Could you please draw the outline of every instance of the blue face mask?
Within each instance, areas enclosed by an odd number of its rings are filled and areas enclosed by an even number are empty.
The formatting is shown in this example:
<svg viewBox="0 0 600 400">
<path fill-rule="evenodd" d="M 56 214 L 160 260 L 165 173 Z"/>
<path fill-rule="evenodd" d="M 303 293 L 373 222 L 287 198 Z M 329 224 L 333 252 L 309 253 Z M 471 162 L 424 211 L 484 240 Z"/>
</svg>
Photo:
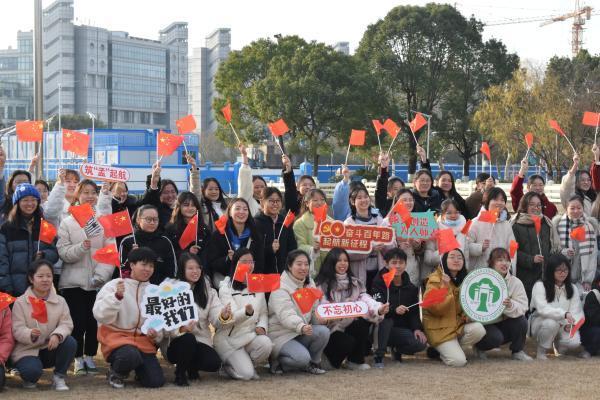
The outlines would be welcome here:
<svg viewBox="0 0 600 400">
<path fill-rule="evenodd" d="M 498 221 L 506 221 L 508 217 L 508 214 L 506 210 L 502 210 L 500 214 L 499 213 Z"/>
<path fill-rule="evenodd" d="M 454 221 L 447 219 L 443 219 L 442 222 L 445 225 L 452 228 L 452 227 L 456 227 L 460 225 L 462 221 L 461 220 L 460 218 Z"/>
</svg>

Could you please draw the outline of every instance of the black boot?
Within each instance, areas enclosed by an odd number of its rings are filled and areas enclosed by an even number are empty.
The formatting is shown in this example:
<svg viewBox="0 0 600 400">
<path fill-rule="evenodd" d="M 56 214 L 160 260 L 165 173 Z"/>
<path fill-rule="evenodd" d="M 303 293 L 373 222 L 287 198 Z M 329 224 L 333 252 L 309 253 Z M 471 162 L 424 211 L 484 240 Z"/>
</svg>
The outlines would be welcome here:
<svg viewBox="0 0 600 400">
<path fill-rule="evenodd" d="M 428 347 L 426 353 L 427 353 L 427 357 L 434 360 L 441 360 L 440 355 L 440 353 L 433 347 Z"/>
<path fill-rule="evenodd" d="M 175 379 L 174 383 L 178 386 L 189 386 L 189 383 L 186 375 L 186 371 L 178 366 L 177 366 L 175 370 Z"/>
<path fill-rule="evenodd" d="M 188 379 L 192 381 L 197 380 L 201 379 L 200 378 L 198 371 L 194 369 L 188 369 L 187 373 Z"/>
</svg>

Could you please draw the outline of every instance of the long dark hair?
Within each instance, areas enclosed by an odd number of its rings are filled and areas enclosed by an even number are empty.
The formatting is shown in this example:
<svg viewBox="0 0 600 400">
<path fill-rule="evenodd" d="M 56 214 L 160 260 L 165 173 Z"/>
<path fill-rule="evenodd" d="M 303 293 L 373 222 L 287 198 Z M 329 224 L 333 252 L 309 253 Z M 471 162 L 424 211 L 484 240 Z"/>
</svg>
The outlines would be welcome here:
<svg viewBox="0 0 600 400">
<path fill-rule="evenodd" d="M 596 200 L 597 194 L 593 187 L 592 186 L 586 191 L 581 190 L 579 187 L 579 182 L 581 178 L 581 175 L 585 174 L 592 180 L 591 176 L 589 171 L 585 170 L 578 170 L 575 175 L 575 194 L 576 194 L 583 198 L 587 197 L 593 202 Z"/>
<path fill-rule="evenodd" d="M 230 265 L 230 269 L 229 276 L 231 280 L 233 289 L 241 291 L 247 286 L 245 283 L 237 281 L 233 279 L 237 265 L 241 257 L 247 254 L 253 255 L 249 249 L 245 247 L 241 247 L 236 251 L 234 253 Z"/>
<path fill-rule="evenodd" d="M 464 255 L 464 253 L 458 248 L 445 253 L 442 256 L 442 267 L 445 274 L 448 275 L 453 282 L 457 287 L 461 285 L 468 272 L 466 268 L 466 261 Z M 448 268 L 447 264 L 448 254 L 453 251 L 459 251 L 463 258 L 463 265 L 461 269 L 457 274 L 456 277 L 452 277 Z"/>
<path fill-rule="evenodd" d="M 12 207 L 7 216 L 7 222 L 16 228 L 20 227 L 24 221 L 24 216 L 19 206 L 19 201 Z M 40 200 L 37 200 L 37 205 L 32 215 L 34 222 L 34 230 L 39 227 L 40 220 L 43 216 L 43 212 L 40 204 Z M 6 202 L 12 202 L 8 199 L 5 199 Z"/>
<path fill-rule="evenodd" d="M 328 300 L 332 300 L 333 298 L 332 294 L 337 282 L 335 268 L 337 263 L 342 255 L 345 255 L 348 261 L 348 268 L 346 274 L 351 285 L 353 276 L 350 266 L 350 259 L 346 250 L 339 247 L 334 247 L 327 254 L 315 279 L 316 285 L 324 287 L 325 294 Z"/>
<path fill-rule="evenodd" d="M 355 204 L 356 198 L 358 194 L 362 192 L 366 193 L 369 198 L 370 198 L 369 192 L 368 191 L 364 185 L 362 186 L 358 186 L 353 190 L 351 192 L 349 196 L 349 201 L 351 212 L 352 217 L 356 219 L 357 211 Z M 372 205 L 370 204 L 368 208 L 368 214 L 372 215 Z"/>
<path fill-rule="evenodd" d="M 459 195 L 456 189 L 455 183 L 455 179 L 453 175 L 450 171 L 444 170 L 445 171 L 440 171 L 436 178 L 436 181 L 438 181 L 438 191 L 441 195 L 444 198 L 448 199 L 452 199 L 459 196 Z M 447 175 L 450 177 L 451 183 L 452 184 L 451 188 L 448 192 L 448 198 L 443 191 L 439 186 L 439 181 L 443 175 Z"/>
<path fill-rule="evenodd" d="M 201 259 L 197 255 L 187 252 L 183 252 L 178 260 L 178 266 L 176 278 L 181 281 L 187 282 L 185 274 L 185 267 L 188 261 L 192 260 L 198 263 L 202 272 L 202 273 L 198 281 L 193 287 L 192 291 L 194 295 L 194 300 L 200 308 L 204 309 L 208 302 L 208 290 L 210 289 L 207 285 L 204 268 Z"/>
<path fill-rule="evenodd" d="M 549 304 L 555 300 L 555 282 L 554 273 L 558 267 L 564 264 L 568 270 L 564 283 L 567 296 L 567 299 L 571 299 L 574 293 L 573 286 L 571 280 L 571 265 L 569 260 L 561 254 L 553 254 L 548 259 L 545 266 L 545 272 L 543 282 L 546 294 L 546 299 Z"/>
<path fill-rule="evenodd" d="M 5 187 L 5 200 L 3 206 L 2 204 L 1 213 L 8 216 L 10 212 L 13 208 L 12 197 L 14 193 L 14 189 L 12 188 L 15 178 L 19 175 L 26 175 L 28 178 L 28 182 L 31 183 L 31 175 L 28 171 L 24 170 L 14 170 L 11 174 Z"/>
<path fill-rule="evenodd" d="M 193 203 L 197 210 L 199 215 L 198 222 L 199 225 L 204 225 L 202 214 L 202 210 L 200 202 L 195 194 L 191 192 L 187 191 L 182 191 L 178 196 L 176 201 L 175 206 L 171 215 L 170 223 L 174 226 L 176 232 L 181 233 L 184 231 L 187 224 L 185 223 L 184 218 L 181 212 L 181 206 L 188 201 Z"/>
<path fill-rule="evenodd" d="M 308 205 L 314 195 L 317 194 L 321 195 L 325 200 L 326 203 L 327 197 L 325 193 L 325 192 L 320 189 L 314 189 L 307 191 L 302 200 L 302 203 L 299 217 L 303 215 L 305 212 L 309 212 L 310 211 Z"/>
<path fill-rule="evenodd" d="M 299 249 L 295 249 L 288 253 L 286 261 L 286 271 L 287 271 L 291 274 L 290 269 L 294 262 L 298 257 L 302 256 L 306 257 L 310 265 L 311 259 L 308 253 L 303 250 Z M 304 283 L 307 284 L 310 282 L 310 276 L 307 276 Z"/>
<path fill-rule="evenodd" d="M 219 182 L 216 178 L 210 177 L 203 180 L 201 191 L 203 199 L 205 204 L 209 210 L 213 210 L 213 206 L 211 201 L 206 198 L 205 191 L 209 183 L 212 182 L 216 184 L 219 190 L 219 196 L 217 200 L 220 204 L 223 211 L 226 211 L 227 207 L 227 203 L 225 199 L 225 195 L 223 190 Z"/>
<path fill-rule="evenodd" d="M 248 217 L 245 223 L 245 228 L 248 228 L 250 230 L 250 234 L 253 241 L 257 241 L 261 238 L 254 222 L 254 218 L 252 216 L 250 212 L 250 207 L 248 203 L 245 199 L 237 197 L 232 200 L 228 205 L 226 210 L 226 214 L 228 217 L 228 227 L 231 227 L 234 232 L 233 225 L 233 221 L 231 215 L 231 211 L 235 203 L 240 203 L 240 202 L 245 204 L 248 210 Z"/>
</svg>

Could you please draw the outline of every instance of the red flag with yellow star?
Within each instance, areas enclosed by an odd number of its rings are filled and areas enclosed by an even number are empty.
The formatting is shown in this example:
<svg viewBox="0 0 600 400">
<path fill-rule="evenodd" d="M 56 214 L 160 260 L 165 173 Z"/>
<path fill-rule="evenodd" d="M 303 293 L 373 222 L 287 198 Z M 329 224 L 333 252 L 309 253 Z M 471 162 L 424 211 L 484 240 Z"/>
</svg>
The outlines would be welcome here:
<svg viewBox="0 0 600 400">
<path fill-rule="evenodd" d="M 57 234 L 57 230 L 55 226 L 43 219 L 41 219 L 39 237 L 39 241 L 49 244 L 53 244 L 53 242 Z"/>
<path fill-rule="evenodd" d="M 83 157 L 87 157 L 88 153 L 89 143 L 90 137 L 86 134 L 71 130 L 63 129 L 62 132 L 62 147 L 63 151 L 70 151 L 78 155 Z"/>
<path fill-rule="evenodd" d="M 32 318 L 40 323 L 45 324 L 48 322 L 48 317 L 47 313 L 46 302 L 42 299 L 36 297 L 30 296 L 28 298 L 32 308 L 31 317 Z"/>
<path fill-rule="evenodd" d="M 272 292 L 280 288 L 280 274 L 249 274 L 247 284 L 248 291 L 252 293 L 259 293 Z"/>
<path fill-rule="evenodd" d="M 160 131 L 157 137 L 157 151 L 159 157 L 171 155 L 182 143 L 184 140 L 184 136 L 175 135 Z"/>
<path fill-rule="evenodd" d="M 94 210 L 88 202 L 83 204 L 69 207 L 69 212 L 74 218 L 82 228 L 86 226 L 87 222 L 94 216 Z"/>
<path fill-rule="evenodd" d="M 182 250 L 187 248 L 191 243 L 195 242 L 197 237 L 198 221 L 198 214 L 196 214 L 188 223 L 181 236 L 179 240 L 179 245 Z"/>
<path fill-rule="evenodd" d="M 6 308 L 16 300 L 16 298 L 7 293 L 0 292 L 0 311 L 1 311 Z"/>
<path fill-rule="evenodd" d="M 183 135 L 184 134 L 194 131 L 196 128 L 196 123 L 195 119 L 192 115 L 188 115 L 176 121 L 176 125 L 178 129 L 179 134 Z"/>
<path fill-rule="evenodd" d="M 299 308 L 302 314 L 308 313 L 312 308 L 315 301 L 323 297 L 323 292 L 316 288 L 300 288 L 293 293 L 292 296 Z"/>
<path fill-rule="evenodd" d="M 106 237 L 115 237 L 124 236 L 129 234 L 133 232 L 133 228 L 130 220 L 128 210 L 123 211 L 108 215 L 98 218 L 99 223 L 104 227 L 104 233 Z"/>
<path fill-rule="evenodd" d="M 97 250 L 93 255 L 92 258 L 100 263 L 108 264 L 113 266 L 120 267 L 120 260 L 119 253 L 115 244 L 114 243 Z"/>
<path fill-rule="evenodd" d="M 16 132 L 18 140 L 22 142 L 41 142 L 43 139 L 43 121 L 16 121 Z"/>
</svg>

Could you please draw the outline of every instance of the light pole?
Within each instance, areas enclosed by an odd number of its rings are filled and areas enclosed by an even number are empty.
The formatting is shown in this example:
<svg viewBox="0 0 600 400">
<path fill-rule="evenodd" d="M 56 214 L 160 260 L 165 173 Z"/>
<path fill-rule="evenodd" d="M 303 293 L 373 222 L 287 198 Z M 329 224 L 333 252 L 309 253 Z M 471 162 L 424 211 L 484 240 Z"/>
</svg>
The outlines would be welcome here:
<svg viewBox="0 0 600 400">
<path fill-rule="evenodd" d="M 43 169 L 39 175 L 44 176 L 43 172 L 47 170 L 47 157 L 42 154 L 42 155 L 39 156 L 42 157 L 42 161 L 41 165 Z M 47 120 L 46 118 L 47 129 L 46 133 L 48 134 L 50 131 L 50 125 L 56 114 L 52 114 Z M 54 143 L 56 143 L 56 140 L 54 140 Z"/>
<path fill-rule="evenodd" d="M 95 114 L 92 113 L 88 111 L 86 113 L 92 121 L 92 163 L 96 164 L 95 163 L 95 121 L 96 117 Z"/>
<path fill-rule="evenodd" d="M 59 82 L 58 85 L 58 131 L 61 132 L 62 132 L 62 128 L 61 119 L 62 110 L 61 93 L 62 83 Z"/>
</svg>

